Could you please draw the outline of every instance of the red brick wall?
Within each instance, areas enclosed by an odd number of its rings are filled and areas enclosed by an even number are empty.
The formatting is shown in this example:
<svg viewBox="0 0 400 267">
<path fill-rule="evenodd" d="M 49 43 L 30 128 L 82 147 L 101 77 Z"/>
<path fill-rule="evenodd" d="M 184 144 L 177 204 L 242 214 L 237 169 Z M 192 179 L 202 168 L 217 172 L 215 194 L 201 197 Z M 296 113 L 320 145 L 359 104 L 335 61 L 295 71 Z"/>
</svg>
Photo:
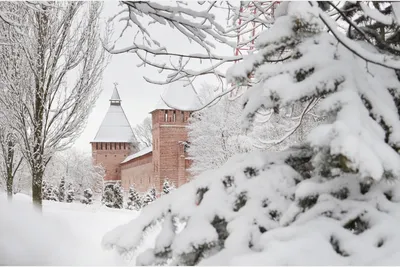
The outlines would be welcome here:
<svg viewBox="0 0 400 267">
<path fill-rule="evenodd" d="M 181 185 L 186 181 L 187 177 L 184 177 L 186 172 L 184 171 L 185 165 L 184 159 L 185 157 L 182 142 L 187 140 L 187 132 L 186 127 L 190 112 L 175 111 L 171 110 L 157 110 L 152 112 L 153 126 L 153 153 L 154 175 L 154 180 L 157 190 L 161 192 L 163 180 L 167 178 L 177 186 Z"/>
<path fill-rule="evenodd" d="M 93 161 L 95 165 L 102 165 L 106 171 L 104 180 L 121 180 L 120 168 L 120 164 L 130 153 L 130 147 L 129 143 L 91 143 L 92 147 L 92 155 Z M 119 148 L 121 144 L 121 149 Z"/>
<path fill-rule="evenodd" d="M 153 171 L 152 156 L 152 152 L 146 154 L 131 160 L 122 164 L 121 165 L 121 180 L 124 190 L 129 190 L 130 186 L 134 184 L 136 190 L 142 193 L 146 192 L 153 184 Z"/>
</svg>

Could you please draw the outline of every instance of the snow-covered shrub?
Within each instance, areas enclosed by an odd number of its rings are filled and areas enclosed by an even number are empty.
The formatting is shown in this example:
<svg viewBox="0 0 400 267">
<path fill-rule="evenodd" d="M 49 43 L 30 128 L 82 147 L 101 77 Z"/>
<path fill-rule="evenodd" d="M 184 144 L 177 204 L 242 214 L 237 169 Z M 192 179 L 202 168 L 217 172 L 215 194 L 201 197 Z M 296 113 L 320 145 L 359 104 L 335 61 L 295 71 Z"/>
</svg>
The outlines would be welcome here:
<svg viewBox="0 0 400 267">
<path fill-rule="evenodd" d="M 143 194 L 142 201 L 142 207 L 145 207 L 156 200 L 156 192 L 155 188 L 150 188 L 152 189 L 149 189 L 147 193 L 144 196 Z"/>
<path fill-rule="evenodd" d="M 132 185 L 129 190 L 128 202 L 127 203 L 127 208 L 131 210 L 140 210 L 142 206 L 141 199 L 139 194 L 136 190 L 133 185 Z"/>
<path fill-rule="evenodd" d="M 59 201 L 58 190 L 56 186 L 52 184 L 48 183 L 44 185 L 46 186 L 46 187 L 43 199 L 53 201 Z"/>
<path fill-rule="evenodd" d="M 65 200 L 65 192 L 66 190 L 65 185 L 66 187 L 65 182 L 65 178 L 64 175 L 61 179 L 59 187 L 59 200 L 60 202 L 64 202 Z"/>
<path fill-rule="evenodd" d="M 81 203 L 89 205 L 91 205 L 93 201 L 92 199 L 93 195 L 92 190 L 89 188 L 85 190 L 84 189 L 83 198 L 81 201 Z"/>
<path fill-rule="evenodd" d="M 105 186 L 105 187 L 102 199 L 103 206 L 104 205 L 110 208 L 114 207 L 115 200 L 113 187 L 114 186 L 110 185 Z"/>
<path fill-rule="evenodd" d="M 256 52 L 230 68 L 227 73 L 228 82 L 242 85 L 252 74 L 258 82 L 246 92 L 244 98 L 243 123 L 246 128 L 250 128 L 259 108 L 276 109 L 301 102 L 309 106 L 319 100 L 318 113 L 327 119 L 312 130 L 303 145 L 280 152 L 254 152 L 232 157 L 222 168 L 206 172 L 144 209 L 139 218 L 106 234 L 102 243 L 107 248 L 115 247 L 120 253 L 134 250 L 140 244 L 143 232 L 154 224 L 161 223 L 162 229 L 153 247 L 137 256 L 137 265 L 153 265 L 162 264 L 183 265 L 380 265 L 390 257 L 398 264 L 400 260 L 398 250 L 400 231 L 397 226 L 400 220 L 400 185 L 394 181 L 400 178 L 400 115 L 400 83 L 395 70 L 400 69 L 400 64 L 393 46 L 387 47 L 367 42 L 359 27 L 344 36 L 335 20 L 326 14 L 326 4 L 314 2 L 283 2 L 275 12 L 276 20 L 272 27 L 261 34 L 256 41 Z M 387 15 L 360 3 L 355 3 L 357 10 L 382 25 L 398 24 L 400 6 L 392 3 Z M 288 57 L 278 58 L 283 50 L 287 51 Z M 280 64 L 270 64 L 279 60 Z M 359 14 L 355 23 L 359 23 Z"/>
<path fill-rule="evenodd" d="M 114 199 L 114 203 L 113 207 L 118 209 L 122 209 L 123 207 L 123 193 L 120 182 L 116 182 L 113 186 Z"/>
<path fill-rule="evenodd" d="M 164 195 L 168 194 L 173 190 L 175 189 L 175 185 L 168 180 L 169 179 L 165 179 L 163 183 L 162 194 Z"/>
<path fill-rule="evenodd" d="M 73 189 L 69 189 L 68 191 L 67 189 L 66 202 L 68 203 L 72 203 L 75 199 L 75 194 Z"/>
<path fill-rule="evenodd" d="M 68 203 L 72 203 L 75 199 L 75 192 L 73 186 L 73 184 L 72 183 L 68 183 L 66 194 L 66 202 Z"/>
</svg>

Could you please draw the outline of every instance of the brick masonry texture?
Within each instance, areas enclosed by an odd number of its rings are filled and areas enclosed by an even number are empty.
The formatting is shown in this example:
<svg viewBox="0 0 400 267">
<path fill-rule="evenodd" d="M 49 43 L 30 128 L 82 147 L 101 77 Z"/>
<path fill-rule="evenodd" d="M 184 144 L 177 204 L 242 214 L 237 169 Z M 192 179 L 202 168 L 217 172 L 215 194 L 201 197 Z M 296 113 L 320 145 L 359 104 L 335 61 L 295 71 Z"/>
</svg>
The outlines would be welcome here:
<svg viewBox="0 0 400 267">
<path fill-rule="evenodd" d="M 95 164 L 101 164 L 105 167 L 106 171 L 105 181 L 121 181 L 124 190 L 129 190 L 130 185 L 134 185 L 138 191 L 143 193 L 152 187 L 155 187 L 158 193 L 162 191 L 162 185 L 166 177 L 178 187 L 187 182 L 189 178 L 189 174 L 187 170 L 190 166 L 191 162 L 186 159 L 185 147 L 184 142 L 187 141 L 187 132 L 186 125 L 191 112 L 175 110 L 156 110 L 152 112 L 152 127 L 153 151 L 124 163 L 120 163 L 130 154 L 130 148 L 120 149 L 118 144 L 115 150 L 104 149 L 104 145 L 100 150 L 100 143 L 92 143 L 92 151 L 93 159 Z M 111 143 L 115 145 L 120 143 Z"/>
</svg>

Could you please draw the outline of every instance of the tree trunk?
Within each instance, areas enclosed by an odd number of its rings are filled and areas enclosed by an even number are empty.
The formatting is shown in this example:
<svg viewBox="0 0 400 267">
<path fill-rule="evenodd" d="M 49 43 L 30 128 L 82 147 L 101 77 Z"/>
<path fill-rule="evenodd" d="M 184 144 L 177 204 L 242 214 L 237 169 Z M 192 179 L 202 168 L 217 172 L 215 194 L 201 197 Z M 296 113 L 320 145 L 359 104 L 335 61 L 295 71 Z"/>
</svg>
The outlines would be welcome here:
<svg viewBox="0 0 400 267">
<path fill-rule="evenodd" d="M 38 171 L 32 174 L 32 198 L 34 206 L 40 211 L 42 210 L 42 186 L 43 176 L 43 172 Z"/>
<path fill-rule="evenodd" d="M 44 105 L 46 96 L 45 91 L 45 38 L 47 35 L 46 27 L 48 22 L 47 15 L 43 12 L 37 12 L 38 24 L 38 32 L 39 30 L 38 38 L 37 55 L 38 53 L 37 62 L 37 67 L 38 73 L 35 79 L 36 90 L 35 92 L 34 121 L 33 152 L 31 156 L 32 182 L 32 200 L 34 205 L 38 210 L 42 211 L 42 184 L 44 171 L 44 164 L 43 133 Z M 43 7 L 44 10 L 47 9 Z"/>
<path fill-rule="evenodd" d="M 13 176 L 11 171 L 7 170 L 7 178 L 6 185 L 8 200 L 10 200 L 11 201 L 13 193 Z"/>
<path fill-rule="evenodd" d="M 14 144 L 11 139 L 12 138 L 10 134 L 6 137 L 8 138 L 7 142 L 7 146 L 6 165 L 7 178 L 6 182 L 7 194 L 9 200 L 11 200 L 13 193 L 13 182 L 14 178 L 13 171 L 14 151 Z"/>
</svg>

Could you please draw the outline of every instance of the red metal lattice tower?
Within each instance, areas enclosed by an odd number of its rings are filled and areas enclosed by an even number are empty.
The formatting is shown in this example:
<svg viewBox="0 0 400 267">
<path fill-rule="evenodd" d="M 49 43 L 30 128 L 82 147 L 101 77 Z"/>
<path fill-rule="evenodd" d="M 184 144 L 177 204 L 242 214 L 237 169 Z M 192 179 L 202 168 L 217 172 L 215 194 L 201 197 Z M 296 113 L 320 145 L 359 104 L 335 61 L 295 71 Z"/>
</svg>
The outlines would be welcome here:
<svg viewBox="0 0 400 267">
<path fill-rule="evenodd" d="M 281 1 L 256 1 L 257 5 L 254 4 L 254 1 L 240 1 L 240 14 L 247 14 L 247 15 L 239 16 L 237 27 L 238 25 L 237 46 L 234 52 L 235 56 L 242 55 L 246 55 L 250 53 L 255 47 L 255 40 L 259 33 L 266 29 L 266 25 L 259 22 L 254 21 L 248 22 L 243 20 L 243 17 L 248 17 L 248 13 L 249 14 L 253 14 L 255 16 L 263 16 L 268 19 L 268 15 L 274 17 L 274 12 L 276 7 Z M 231 97 L 235 96 L 241 91 L 247 88 L 239 88 L 231 92 Z M 246 23 L 248 23 L 244 26 L 241 26 Z"/>
<path fill-rule="evenodd" d="M 242 24 L 247 23 L 241 18 L 244 16 L 240 16 L 238 20 L 238 27 L 240 28 L 240 32 L 238 32 L 237 41 L 238 46 L 235 50 L 235 55 L 243 55 L 247 54 L 254 49 L 254 45 L 256 36 L 265 29 L 265 25 L 263 25 L 259 22 L 252 21 L 247 24 L 245 28 L 241 29 Z M 254 1 L 241 1 L 240 6 L 240 14 L 248 13 L 253 14 L 256 16 L 267 16 L 271 15 L 274 16 L 274 12 L 277 5 L 281 1 L 271 1 L 265 2 L 257 1 L 258 7 L 254 4 Z M 246 44 L 239 47 L 240 44 L 246 42 Z M 250 39 L 252 41 L 245 42 Z M 262 9 L 262 14 L 260 13 Z M 248 29 L 248 31 L 245 30 Z"/>
</svg>

